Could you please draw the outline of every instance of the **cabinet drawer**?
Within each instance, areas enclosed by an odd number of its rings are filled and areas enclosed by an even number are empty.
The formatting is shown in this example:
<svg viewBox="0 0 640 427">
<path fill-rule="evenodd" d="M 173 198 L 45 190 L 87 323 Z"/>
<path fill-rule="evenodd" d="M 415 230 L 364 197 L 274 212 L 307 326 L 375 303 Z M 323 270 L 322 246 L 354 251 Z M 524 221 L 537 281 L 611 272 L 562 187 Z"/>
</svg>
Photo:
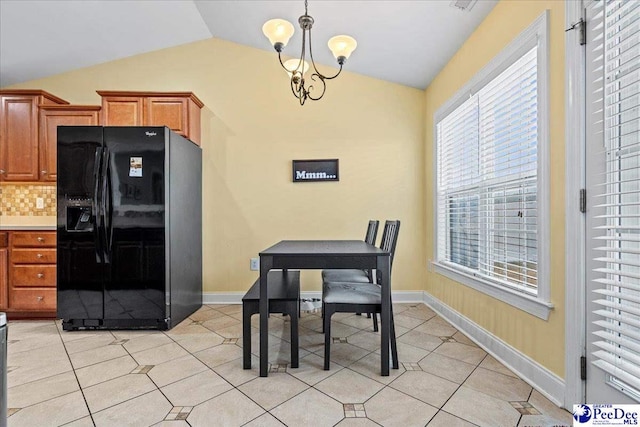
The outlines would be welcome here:
<svg viewBox="0 0 640 427">
<path fill-rule="evenodd" d="M 23 249 L 13 249 L 11 253 L 11 262 L 14 264 L 52 264 L 56 263 L 56 249 L 37 249 L 25 248 Z"/>
<path fill-rule="evenodd" d="M 10 308 L 22 310 L 56 310 L 56 289 L 48 288 L 40 288 L 38 289 L 14 289 L 10 292 L 9 303 Z"/>
<path fill-rule="evenodd" d="M 13 247 L 56 247 L 56 232 L 13 232 L 11 241 Z"/>
<path fill-rule="evenodd" d="M 44 264 L 46 265 L 12 265 L 10 279 L 12 289 L 19 287 L 56 287 L 56 265 Z"/>
</svg>

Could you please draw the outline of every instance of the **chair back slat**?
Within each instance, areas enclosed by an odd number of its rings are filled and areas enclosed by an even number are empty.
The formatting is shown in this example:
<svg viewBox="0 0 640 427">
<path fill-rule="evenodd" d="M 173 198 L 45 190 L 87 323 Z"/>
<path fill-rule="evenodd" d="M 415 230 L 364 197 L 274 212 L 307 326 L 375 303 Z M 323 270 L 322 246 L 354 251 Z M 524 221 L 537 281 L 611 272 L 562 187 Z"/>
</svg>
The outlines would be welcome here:
<svg viewBox="0 0 640 427">
<path fill-rule="evenodd" d="M 376 238 L 379 225 L 379 221 L 377 220 L 370 220 L 368 225 L 366 234 L 365 238 L 365 242 L 374 245 L 375 243 Z"/>
<path fill-rule="evenodd" d="M 390 252 L 390 265 L 392 268 L 396 248 L 400 225 L 400 220 L 387 220 L 385 223 L 382 236 L 380 245 L 380 249 Z M 378 277 L 378 284 L 380 279 Z"/>
<path fill-rule="evenodd" d="M 400 225 L 400 220 L 389 221 L 389 220 L 385 222 L 385 224 L 380 245 L 380 249 L 391 252 L 392 260 L 394 255 L 397 242 Z"/>
</svg>

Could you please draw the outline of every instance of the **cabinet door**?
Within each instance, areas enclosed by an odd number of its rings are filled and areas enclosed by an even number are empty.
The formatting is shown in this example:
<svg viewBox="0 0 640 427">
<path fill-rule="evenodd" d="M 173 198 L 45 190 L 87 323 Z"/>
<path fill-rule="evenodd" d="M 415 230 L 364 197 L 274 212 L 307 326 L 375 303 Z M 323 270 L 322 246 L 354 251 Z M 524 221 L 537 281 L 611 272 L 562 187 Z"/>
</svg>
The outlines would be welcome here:
<svg viewBox="0 0 640 427">
<path fill-rule="evenodd" d="M 8 273 L 8 248 L 1 248 L 0 251 L 0 310 L 7 309 Z"/>
<path fill-rule="evenodd" d="M 98 124 L 98 109 L 78 109 L 68 110 L 75 107 L 45 107 L 40 109 L 40 133 L 39 131 L 40 143 L 39 147 L 40 153 L 40 179 L 44 181 L 51 181 L 55 182 L 57 179 L 57 166 L 56 162 L 57 152 L 57 127 L 61 125 L 68 126 L 74 125 L 87 126 L 94 126 Z"/>
<path fill-rule="evenodd" d="M 105 126 L 143 126 L 143 113 L 144 105 L 142 97 L 102 97 L 102 103 L 101 124 Z"/>
<path fill-rule="evenodd" d="M 37 107 L 36 97 L 26 96 L 2 96 L 0 107 L 0 180 L 7 181 L 33 181 L 38 180 L 38 166 Z"/>
<path fill-rule="evenodd" d="M 188 136 L 187 115 L 187 99 L 175 97 L 149 97 L 145 99 L 145 106 L 144 125 L 153 126 L 167 126 L 175 132 L 184 136 Z"/>
</svg>

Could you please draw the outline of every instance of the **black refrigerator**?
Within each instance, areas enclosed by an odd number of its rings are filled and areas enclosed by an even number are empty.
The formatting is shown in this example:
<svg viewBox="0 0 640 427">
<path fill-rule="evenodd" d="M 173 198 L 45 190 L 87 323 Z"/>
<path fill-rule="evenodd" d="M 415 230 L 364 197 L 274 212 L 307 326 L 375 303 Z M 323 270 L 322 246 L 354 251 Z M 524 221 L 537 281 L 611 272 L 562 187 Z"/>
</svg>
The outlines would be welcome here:
<svg viewBox="0 0 640 427">
<path fill-rule="evenodd" d="M 114 329 L 147 328 L 170 329 L 202 306 L 202 205 L 201 198 L 202 164 L 200 147 L 165 127 L 58 126 L 57 142 L 57 314 L 65 330 L 92 328 Z"/>
</svg>

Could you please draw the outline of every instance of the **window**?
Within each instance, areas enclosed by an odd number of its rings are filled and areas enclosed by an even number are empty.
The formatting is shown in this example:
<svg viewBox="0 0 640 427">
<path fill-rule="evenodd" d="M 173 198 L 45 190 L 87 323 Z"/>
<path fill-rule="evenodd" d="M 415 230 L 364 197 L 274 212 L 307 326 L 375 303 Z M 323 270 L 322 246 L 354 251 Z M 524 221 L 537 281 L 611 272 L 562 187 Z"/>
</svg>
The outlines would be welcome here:
<svg viewBox="0 0 640 427">
<path fill-rule="evenodd" d="M 546 111 L 547 107 L 547 13 L 539 18 L 435 114 L 436 166 L 436 237 L 437 271 L 545 319 L 553 306 L 549 303 L 548 256 L 548 208 L 547 196 L 548 144 Z"/>
</svg>

